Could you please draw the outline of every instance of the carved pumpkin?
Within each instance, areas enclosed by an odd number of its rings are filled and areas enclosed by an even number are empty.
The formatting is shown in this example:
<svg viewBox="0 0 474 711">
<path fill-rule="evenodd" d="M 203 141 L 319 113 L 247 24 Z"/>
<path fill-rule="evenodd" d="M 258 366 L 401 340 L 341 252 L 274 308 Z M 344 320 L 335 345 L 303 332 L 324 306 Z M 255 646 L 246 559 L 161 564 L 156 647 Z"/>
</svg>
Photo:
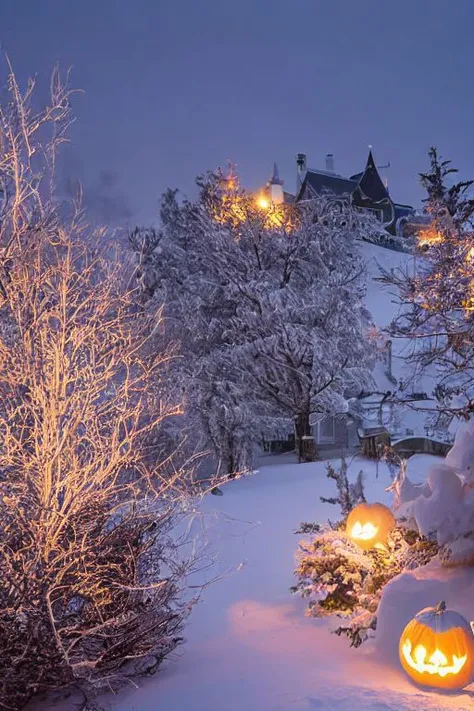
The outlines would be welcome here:
<svg viewBox="0 0 474 711">
<path fill-rule="evenodd" d="M 461 689 L 470 683 L 472 678 L 474 655 L 474 638 L 469 624 L 459 613 L 446 609 L 445 603 L 441 602 L 438 606 L 420 611 L 406 626 L 401 636 L 399 646 L 399 655 L 403 669 L 416 683 L 425 686 L 448 690 Z"/>
<path fill-rule="evenodd" d="M 347 519 L 346 526 L 346 532 L 348 536 L 362 548 L 366 550 L 372 548 L 377 545 L 382 545 L 386 542 L 388 534 L 395 524 L 395 519 L 390 509 L 385 505 L 378 503 L 371 504 L 363 503 L 356 506 L 350 513 Z"/>
</svg>

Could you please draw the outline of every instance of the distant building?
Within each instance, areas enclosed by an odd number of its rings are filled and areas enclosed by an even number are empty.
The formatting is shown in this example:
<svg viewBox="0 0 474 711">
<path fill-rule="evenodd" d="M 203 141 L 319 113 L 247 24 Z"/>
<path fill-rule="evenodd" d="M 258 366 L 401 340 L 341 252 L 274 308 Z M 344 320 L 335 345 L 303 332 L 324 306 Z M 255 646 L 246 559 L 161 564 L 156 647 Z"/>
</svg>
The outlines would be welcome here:
<svg viewBox="0 0 474 711">
<path fill-rule="evenodd" d="M 335 172 L 334 154 L 327 153 L 325 170 L 308 168 L 306 154 L 300 153 L 296 157 L 297 181 L 295 195 L 285 192 L 275 162 L 272 176 L 266 185 L 265 198 L 275 204 L 301 202 L 309 200 L 321 193 L 328 192 L 341 196 L 346 195 L 354 206 L 374 213 L 391 236 L 408 237 L 428 223 L 428 217 L 416 214 L 416 210 L 411 206 L 394 201 L 389 192 L 388 186 L 382 179 L 370 149 L 365 168 L 362 172 L 346 177 Z M 388 241 L 386 246 L 391 246 Z"/>
<path fill-rule="evenodd" d="M 391 235 L 403 234 L 403 225 L 408 222 L 410 217 L 415 215 L 415 210 L 412 206 L 395 202 L 390 195 L 387 186 L 382 180 L 370 149 L 364 170 L 347 178 L 335 173 L 334 158 L 332 154 L 326 154 L 326 170 L 308 169 L 306 165 L 306 154 L 297 154 L 297 182 L 296 201 L 309 200 L 314 196 L 324 191 L 329 191 L 339 195 L 348 194 L 353 205 L 362 209 L 372 211 Z"/>
</svg>

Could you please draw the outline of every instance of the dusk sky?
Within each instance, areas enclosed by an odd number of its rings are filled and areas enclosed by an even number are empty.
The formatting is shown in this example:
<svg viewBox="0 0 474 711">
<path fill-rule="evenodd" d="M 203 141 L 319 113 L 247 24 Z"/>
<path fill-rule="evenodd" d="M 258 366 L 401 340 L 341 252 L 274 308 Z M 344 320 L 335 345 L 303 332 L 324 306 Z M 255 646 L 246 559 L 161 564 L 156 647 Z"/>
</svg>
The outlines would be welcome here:
<svg viewBox="0 0 474 711">
<path fill-rule="evenodd" d="M 22 82 L 28 74 L 36 74 L 43 84 L 57 60 L 64 69 L 72 66 L 72 84 L 85 92 L 73 100 L 77 120 L 70 133 L 72 144 L 64 153 L 62 175 L 83 180 L 91 205 L 97 192 L 108 194 L 111 218 L 128 216 L 129 223 L 151 221 L 156 214 L 159 196 L 167 186 L 175 186 L 192 195 L 195 174 L 234 161 L 246 187 L 254 189 L 265 183 L 276 160 L 288 191 L 294 191 L 296 152 L 306 152 L 309 166 L 323 168 L 325 153 L 334 152 L 336 170 L 344 175 L 361 171 L 371 143 L 378 165 L 390 161 L 389 186 L 393 199 L 419 205 L 423 195 L 416 175 L 427 166 L 426 150 L 433 144 L 460 169 L 462 177 L 474 177 L 474 93 L 471 74 L 474 61 L 474 0 L 210 0 L 1 0 L 0 38 Z"/>
</svg>

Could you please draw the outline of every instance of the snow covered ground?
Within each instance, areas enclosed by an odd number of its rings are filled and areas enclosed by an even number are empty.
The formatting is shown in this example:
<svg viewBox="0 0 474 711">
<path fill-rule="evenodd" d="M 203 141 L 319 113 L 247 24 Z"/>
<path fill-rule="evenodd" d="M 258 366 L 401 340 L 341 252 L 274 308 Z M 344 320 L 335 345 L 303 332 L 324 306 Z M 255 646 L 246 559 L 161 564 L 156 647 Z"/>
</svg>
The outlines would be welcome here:
<svg viewBox="0 0 474 711">
<path fill-rule="evenodd" d="M 138 680 L 139 689 L 122 692 L 118 697 L 104 700 L 112 711 L 416 711 L 474 710 L 474 693 L 466 691 L 450 696 L 418 690 L 403 674 L 396 661 L 385 662 L 375 648 L 364 645 L 358 650 L 350 649 L 347 641 L 330 634 L 327 621 L 305 618 L 303 601 L 288 592 L 293 582 L 293 559 L 299 536 L 292 533 L 302 521 L 322 521 L 339 517 L 335 507 L 320 502 L 319 495 L 332 495 L 334 490 L 326 475 L 324 462 L 297 465 L 286 458 L 268 457 L 256 474 L 227 485 L 223 497 L 207 496 L 201 521 L 219 554 L 219 571 L 223 578 L 204 592 L 202 601 L 195 610 L 186 632 L 187 641 L 179 657 L 169 662 L 161 673 L 148 680 Z M 391 480 L 385 465 L 374 463 L 358 459 L 350 466 L 353 476 L 362 468 L 366 473 L 366 489 L 369 499 L 390 503 L 390 497 L 384 490 Z M 413 482 L 423 481 L 434 458 L 421 454 L 410 459 L 409 475 Z"/>
</svg>

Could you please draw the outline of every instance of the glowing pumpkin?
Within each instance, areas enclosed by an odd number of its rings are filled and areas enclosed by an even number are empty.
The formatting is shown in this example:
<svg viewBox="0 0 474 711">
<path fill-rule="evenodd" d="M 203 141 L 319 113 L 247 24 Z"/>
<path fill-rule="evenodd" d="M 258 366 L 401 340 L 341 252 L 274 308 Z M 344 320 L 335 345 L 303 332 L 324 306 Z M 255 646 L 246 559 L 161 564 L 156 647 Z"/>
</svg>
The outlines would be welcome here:
<svg viewBox="0 0 474 711">
<path fill-rule="evenodd" d="M 390 509 L 384 505 L 379 503 L 369 504 L 363 503 L 356 506 L 350 513 L 347 519 L 346 526 L 346 532 L 348 536 L 362 548 L 366 550 L 372 548 L 378 544 L 382 545 L 386 542 L 388 534 L 395 524 L 395 519 Z"/>
<path fill-rule="evenodd" d="M 449 690 L 461 689 L 470 683 L 472 677 L 474 657 L 474 638 L 469 624 L 459 613 L 446 609 L 445 602 L 440 602 L 438 606 L 420 611 L 406 626 L 400 638 L 399 653 L 401 664 L 406 673 L 419 685 Z"/>
</svg>

